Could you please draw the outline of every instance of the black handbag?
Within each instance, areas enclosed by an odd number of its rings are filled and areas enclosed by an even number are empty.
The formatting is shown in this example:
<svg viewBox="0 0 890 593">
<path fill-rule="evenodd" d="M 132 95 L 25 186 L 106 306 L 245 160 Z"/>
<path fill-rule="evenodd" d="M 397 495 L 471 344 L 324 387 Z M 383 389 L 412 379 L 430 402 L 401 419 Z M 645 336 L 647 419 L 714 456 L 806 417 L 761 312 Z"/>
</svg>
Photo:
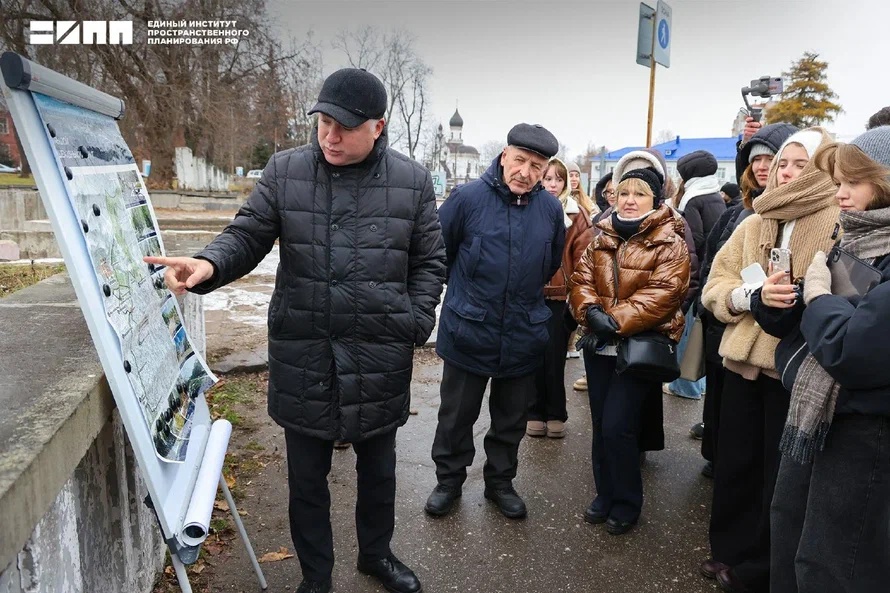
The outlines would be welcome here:
<svg viewBox="0 0 890 593">
<path fill-rule="evenodd" d="M 861 298 L 882 281 L 882 273 L 870 263 L 862 260 L 835 246 L 830 252 L 827 259 L 827 265 L 831 274 L 831 294 L 844 297 L 855 301 Z"/>
<path fill-rule="evenodd" d="M 680 377 L 680 367 L 677 355 L 677 343 L 661 333 L 653 331 L 646 331 L 620 340 L 617 350 L 616 373 L 620 375 L 625 373 L 629 373 L 641 379 L 665 383 L 671 382 Z"/>
</svg>

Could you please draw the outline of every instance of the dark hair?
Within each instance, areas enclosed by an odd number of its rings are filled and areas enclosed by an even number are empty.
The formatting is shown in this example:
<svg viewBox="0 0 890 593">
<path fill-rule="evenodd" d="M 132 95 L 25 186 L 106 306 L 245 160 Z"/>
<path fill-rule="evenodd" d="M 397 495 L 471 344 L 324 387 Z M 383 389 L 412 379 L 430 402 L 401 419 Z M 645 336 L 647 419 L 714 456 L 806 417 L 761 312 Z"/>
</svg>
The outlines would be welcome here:
<svg viewBox="0 0 890 593">
<path fill-rule="evenodd" d="M 594 190 L 596 203 L 602 212 L 606 211 L 610 207 L 608 202 L 603 195 L 605 189 L 613 178 L 613 172 L 608 172 L 597 182 Z"/>
<path fill-rule="evenodd" d="M 870 117 L 865 128 L 868 130 L 885 125 L 890 125 L 890 105 L 881 109 Z"/>
<path fill-rule="evenodd" d="M 890 169 L 872 159 L 858 147 L 852 144 L 834 142 L 825 145 L 817 151 L 814 158 L 816 167 L 834 178 L 838 172 L 846 179 L 871 184 L 875 191 L 875 196 L 868 206 L 868 210 L 883 208 L 890 206 Z"/>
</svg>

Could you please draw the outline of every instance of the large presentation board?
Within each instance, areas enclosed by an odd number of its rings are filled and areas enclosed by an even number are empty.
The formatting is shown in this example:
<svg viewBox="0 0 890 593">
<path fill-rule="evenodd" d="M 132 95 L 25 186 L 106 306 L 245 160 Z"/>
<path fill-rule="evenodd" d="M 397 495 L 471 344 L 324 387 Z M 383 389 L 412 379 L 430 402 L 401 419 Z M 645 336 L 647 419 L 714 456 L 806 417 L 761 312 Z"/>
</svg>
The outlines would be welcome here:
<svg viewBox="0 0 890 593">
<path fill-rule="evenodd" d="M 82 310 L 165 536 L 172 549 L 196 547 L 204 537 L 193 538 L 194 528 L 186 529 L 186 515 L 193 498 L 204 506 L 216 496 L 219 468 L 212 480 L 197 480 L 205 455 L 218 460 L 224 455 L 227 439 L 213 439 L 223 451 L 207 451 L 212 421 L 202 393 L 216 381 L 187 335 L 178 304 L 163 282 L 164 270 L 142 262 L 142 256 L 165 253 L 146 186 L 116 122 L 124 113 L 124 102 L 8 52 L 0 60 L 4 84 L 0 84 L 31 167 Z"/>
</svg>

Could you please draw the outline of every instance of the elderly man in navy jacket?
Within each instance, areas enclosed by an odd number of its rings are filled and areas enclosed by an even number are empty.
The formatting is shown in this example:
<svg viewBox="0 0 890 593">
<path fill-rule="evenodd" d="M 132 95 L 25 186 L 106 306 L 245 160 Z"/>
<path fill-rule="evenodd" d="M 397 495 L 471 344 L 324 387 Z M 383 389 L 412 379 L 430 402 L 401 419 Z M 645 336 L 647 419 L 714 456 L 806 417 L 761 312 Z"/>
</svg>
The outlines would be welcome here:
<svg viewBox="0 0 890 593">
<path fill-rule="evenodd" d="M 540 183 L 550 158 L 559 150 L 556 138 L 540 125 L 518 124 L 508 133 L 507 146 L 480 179 L 455 188 L 439 211 L 447 257 L 447 287 L 437 340 L 437 353 L 445 360 L 441 388 L 441 402 L 432 453 L 438 481 L 424 508 L 431 516 L 447 515 L 460 493 L 474 455 L 473 426 L 479 415 L 486 386 L 491 379 L 490 407 L 491 425 L 484 442 L 487 459 L 484 469 L 485 497 L 494 502 L 506 517 L 521 518 L 527 514 L 525 504 L 511 485 L 517 470 L 517 451 L 525 430 L 528 402 L 535 389 L 534 372 L 541 363 L 548 338 L 547 320 L 552 315 L 544 300 L 543 287 L 560 266 L 565 237 L 564 215 L 559 201 L 543 189 Z"/>
</svg>

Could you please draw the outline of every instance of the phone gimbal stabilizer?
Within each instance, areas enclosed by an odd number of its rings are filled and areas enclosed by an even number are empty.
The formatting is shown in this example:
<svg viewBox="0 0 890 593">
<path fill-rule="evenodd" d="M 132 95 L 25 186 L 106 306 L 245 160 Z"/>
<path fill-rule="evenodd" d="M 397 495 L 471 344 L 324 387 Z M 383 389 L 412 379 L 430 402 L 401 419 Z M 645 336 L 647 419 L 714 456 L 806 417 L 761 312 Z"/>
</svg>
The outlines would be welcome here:
<svg viewBox="0 0 890 593">
<path fill-rule="evenodd" d="M 759 122 L 762 116 L 762 108 L 758 107 L 752 107 L 748 100 L 748 95 L 768 100 L 773 96 L 783 93 L 783 83 L 782 78 L 778 77 L 763 76 L 758 79 L 752 80 L 750 86 L 742 87 L 741 92 L 744 102 L 749 113 L 754 120 Z"/>
</svg>

